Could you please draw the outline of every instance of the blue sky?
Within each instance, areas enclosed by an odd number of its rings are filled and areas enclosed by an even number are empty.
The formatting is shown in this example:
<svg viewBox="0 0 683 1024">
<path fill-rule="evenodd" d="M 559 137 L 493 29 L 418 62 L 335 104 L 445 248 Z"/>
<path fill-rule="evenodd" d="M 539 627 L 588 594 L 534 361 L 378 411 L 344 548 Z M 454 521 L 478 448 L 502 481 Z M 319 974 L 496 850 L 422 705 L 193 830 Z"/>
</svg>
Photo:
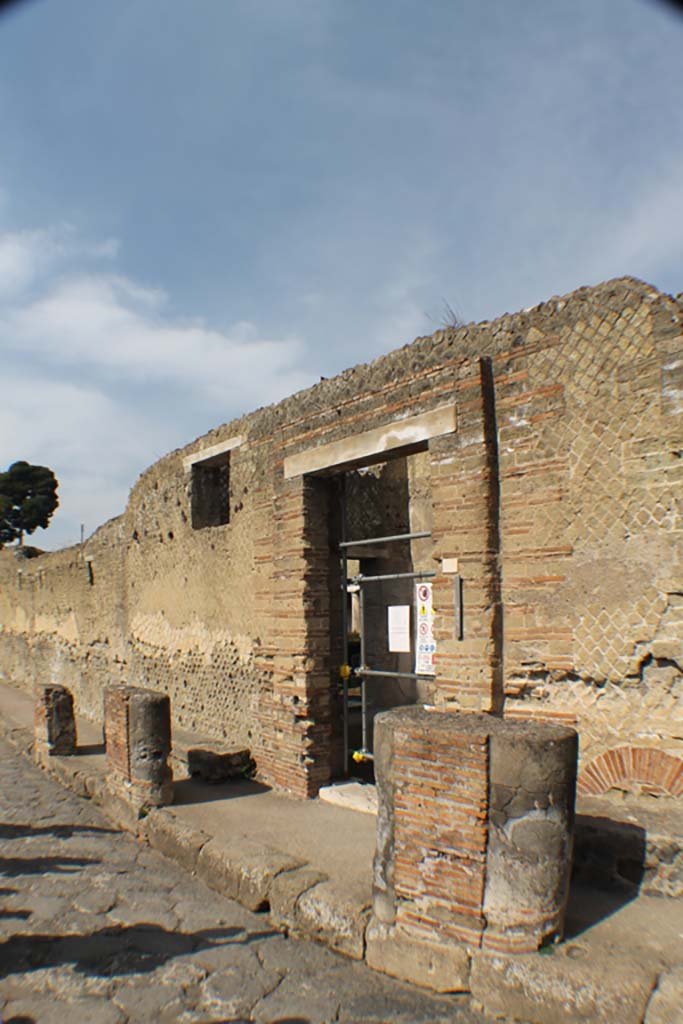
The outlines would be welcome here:
<svg viewBox="0 0 683 1024">
<path fill-rule="evenodd" d="M 0 333 L 4 398 L 0 404 L 0 469 L 19 458 L 52 466 L 60 481 L 61 506 L 49 530 L 33 537 L 44 548 L 70 543 L 122 510 L 134 478 L 155 458 L 229 419 L 437 329 L 447 301 L 465 321 L 487 319 L 611 277 L 632 273 L 674 294 L 683 288 L 683 15 L 654 0 L 197 0 L 27 0 L 0 17 Z"/>
</svg>

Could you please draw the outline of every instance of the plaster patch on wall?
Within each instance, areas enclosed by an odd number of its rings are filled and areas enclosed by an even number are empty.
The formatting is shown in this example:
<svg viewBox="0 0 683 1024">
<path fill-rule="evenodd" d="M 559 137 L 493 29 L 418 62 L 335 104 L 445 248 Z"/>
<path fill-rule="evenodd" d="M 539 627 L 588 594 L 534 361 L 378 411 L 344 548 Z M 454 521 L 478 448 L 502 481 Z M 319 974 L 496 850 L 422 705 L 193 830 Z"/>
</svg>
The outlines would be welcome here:
<svg viewBox="0 0 683 1024">
<path fill-rule="evenodd" d="M 30 632 L 30 616 L 23 606 L 17 605 L 13 610 L 9 622 L 10 629 L 14 629 L 18 632 Z"/>
<path fill-rule="evenodd" d="M 69 643 L 77 643 L 79 639 L 79 632 L 77 619 L 74 612 L 70 611 L 65 615 L 36 614 L 33 623 L 33 632 L 40 633 L 54 634 Z"/>
</svg>

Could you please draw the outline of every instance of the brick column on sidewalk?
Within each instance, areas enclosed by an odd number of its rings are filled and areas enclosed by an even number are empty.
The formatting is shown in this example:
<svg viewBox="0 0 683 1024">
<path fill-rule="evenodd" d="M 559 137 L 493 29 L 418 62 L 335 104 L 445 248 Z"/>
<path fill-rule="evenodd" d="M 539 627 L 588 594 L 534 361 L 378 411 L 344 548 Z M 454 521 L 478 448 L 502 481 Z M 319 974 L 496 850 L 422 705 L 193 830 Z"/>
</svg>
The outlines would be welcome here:
<svg viewBox="0 0 683 1024">
<path fill-rule="evenodd" d="M 375 721 L 375 766 L 379 803 L 377 843 L 374 867 L 373 919 L 368 930 L 367 957 L 371 967 L 443 991 L 467 989 L 470 956 L 479 949 L 511 954 L 531 952 L 562 937 L 571 865 L 578 736 L 573 729 L 549 724 L 507 721 L 490 715 L 431 711 L 418 706 L 384 712 Z"/>
<path fill-rule="evenodd" d="M 122 684 L 111 684 L 106 688 L 104 705 L 105 737 L 109 786 L 137 807 L 147 806 L 156 807 L 171 803 L 173 798 L 173 777 L 168 762 L 171 746 L 170 698 L 162 693 Z"/>
<path fill-rule="evenodd" d="M 34 758 L 38 764 L 45 764 L 50 756 L 75 755 L 77 739 L 73 697 L 70 691 L 64 686 L 53 684 L 38 686 L 35 691 L 34 718 Z"/>
</svg>

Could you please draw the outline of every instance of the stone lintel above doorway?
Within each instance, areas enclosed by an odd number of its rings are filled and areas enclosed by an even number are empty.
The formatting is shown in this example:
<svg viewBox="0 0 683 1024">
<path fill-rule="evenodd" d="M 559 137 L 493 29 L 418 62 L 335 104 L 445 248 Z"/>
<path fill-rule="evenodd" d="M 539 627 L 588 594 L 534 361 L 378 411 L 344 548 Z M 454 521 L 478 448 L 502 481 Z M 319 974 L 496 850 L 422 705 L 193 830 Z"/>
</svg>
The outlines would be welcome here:
<svg viewBox="0 0 683 1024">
<path fill-rule="evenodd" d="M 284 459 L 284 477 L 288 479 L 305 474 L 320 473 L 325 471 L 352 468 L 380 460 L 382 456 L 391 457 L 424 447 L 431 438 L 454 432 L 457 425 L 456 407 L 451 404 L 411 417 L 395 420 L 380 427 L 354 434 L 344 439 L 307 449 Z"/>
</svg>

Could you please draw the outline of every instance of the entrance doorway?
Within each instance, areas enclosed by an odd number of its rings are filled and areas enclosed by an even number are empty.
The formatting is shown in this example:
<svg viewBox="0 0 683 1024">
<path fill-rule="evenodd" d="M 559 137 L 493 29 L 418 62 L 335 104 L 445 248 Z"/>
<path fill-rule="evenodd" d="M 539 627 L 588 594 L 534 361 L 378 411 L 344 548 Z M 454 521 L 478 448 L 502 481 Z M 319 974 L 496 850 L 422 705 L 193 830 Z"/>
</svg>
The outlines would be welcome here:
<svg viewBox="0 0 683 1024">
<path fill-rule="evenodd" d="M 338 627 L 341 634 L 340 702 L 343 776 L 373 781 L 374 717 L 382 711 L 407 704 L 432 702 L 434 684 L 432 623 L 431 618 L 431 581 L 436 574 L 432 554 L 430 464 L 427 450 L 337 474 L 341 508 L 338 548 L 342 596 Z"/>
</svg>

